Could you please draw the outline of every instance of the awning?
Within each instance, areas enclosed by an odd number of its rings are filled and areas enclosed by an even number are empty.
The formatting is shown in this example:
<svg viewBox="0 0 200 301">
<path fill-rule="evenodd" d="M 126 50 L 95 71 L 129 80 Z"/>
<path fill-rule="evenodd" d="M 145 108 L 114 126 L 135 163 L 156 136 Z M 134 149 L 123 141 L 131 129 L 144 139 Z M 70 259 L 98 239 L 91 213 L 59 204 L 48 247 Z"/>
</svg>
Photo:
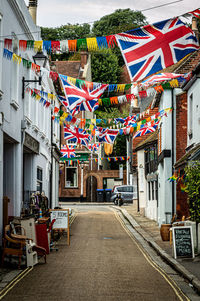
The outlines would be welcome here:
<svg viewBox="0 0 200 301">
<path fill-rule="evenodd" d="M 200 144 L 199 144 L 197 145 L 196 145 L 191 149 L 175 163 L 175 166 L 174 164 L 175 169 L 183 169 L 188 162 L 188 161 L 199 160 L 200 158 Z"/>
<path fill-rule="evenodd" d="M 89 159 L 90 153 L 79 153 L 77 152 L 75 157 L 69 158 L 60 158 L 60 162 L 71 161 L 78 161 L 76 160 L 84 161 L 88 161 Z"/>
</svg>

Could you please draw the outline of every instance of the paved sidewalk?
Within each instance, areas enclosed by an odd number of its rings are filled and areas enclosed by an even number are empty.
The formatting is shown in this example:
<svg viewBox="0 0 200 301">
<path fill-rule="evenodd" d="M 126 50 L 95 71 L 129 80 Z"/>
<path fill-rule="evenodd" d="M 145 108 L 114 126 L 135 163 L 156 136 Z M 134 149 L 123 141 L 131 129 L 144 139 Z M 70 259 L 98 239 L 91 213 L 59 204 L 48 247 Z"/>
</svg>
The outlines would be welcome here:
<svg viewBox="0 0 200 301">
<path fill-rule="evenodd" d="M 197 256 L 193 259 L 174 259 L 172 253 L 172 246 L 169 241 L 162 241 L 160 233 L 160 229 L 158 225 L 155 221 L 151 220 L 146 217 L 142 216 L 137 210 L 134 205 L 125 205 L 121 207 L 118 207 L 122 212 L 125 217 L 130 221 L 133 226 L 156 251 L 172 266 L 184 277 L 190 281 L 190 282 L 198 291 L 200 294 L 200 256 Z"/>
</svg>

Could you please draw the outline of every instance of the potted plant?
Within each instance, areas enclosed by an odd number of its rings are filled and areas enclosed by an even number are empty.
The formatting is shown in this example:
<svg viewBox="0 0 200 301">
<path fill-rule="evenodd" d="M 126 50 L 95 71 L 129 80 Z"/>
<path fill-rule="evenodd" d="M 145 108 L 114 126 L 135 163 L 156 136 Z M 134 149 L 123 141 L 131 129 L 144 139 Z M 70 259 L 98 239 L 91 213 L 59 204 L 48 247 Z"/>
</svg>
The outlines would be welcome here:
<svg viewBox="0 0 200 301">
<path fill-rule="evenodd" d="M 188 200 L 190 216 L 191 221 L 197 222 L 196 223 L 196 231 L 197 247 L 198 245 L 198 224 L 200 221 L 200 161 L 191 161 L 193 162 L 189 162 L 189 163 L 185 169 L 185 192 L 187 192 L 188 196 Z"/>
</svg>

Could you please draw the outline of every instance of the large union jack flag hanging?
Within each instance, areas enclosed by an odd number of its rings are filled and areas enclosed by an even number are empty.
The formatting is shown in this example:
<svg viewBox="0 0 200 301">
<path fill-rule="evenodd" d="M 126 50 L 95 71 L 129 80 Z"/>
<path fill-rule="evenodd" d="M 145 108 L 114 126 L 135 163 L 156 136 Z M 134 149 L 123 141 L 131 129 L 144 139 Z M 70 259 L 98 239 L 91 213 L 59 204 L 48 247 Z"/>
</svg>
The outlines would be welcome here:
<svg viewBox="0 0 200 301">
<path fill-rule="evenodd" d="M 148 125 L 148 122 L 147 125 L 141 126 L 141 127 L 136 133 L 133 137 L 133 139 L 137 137 L 141 137 L 141 136 L 154 132 L 158 126 L 159 122 L 161 121 L 159 120 L 155 122 L 152 125 L 151 121 Z"/>
<path fill-rule="evenodd" d="M 88 111 L 92 112 L 98 108 L 98 99 L 108 87 L 108 84 L 99 84 L 96 86 L 91 90 L 87 87 L 85 86 L 81 88 L 75 86 L 67 81 L 67 76 L 61 75 L 62 74 L 59 75 L 66 98 L 65 105 L 69 111 L 72 115 L 73 116 L 81 111 Z"/>
<path fill-rule="evenodd" d="M 96 132 L 96 136 L 97 136 L 100 143 L 103 142 L 104 142 L 108 143 L 113 144 L 119 132 L 119 130 L 110 129 L 106 128 L 99 128 Z"/>
<path fill-rule="evenodd" d="M 65 145 L 63 146 L 62 146 L 60 150 L 63 156 L 62 158 L 71 158 L 75 157 L 75 151 L 76 145 Z"/>
<path fill-rule="evenodd" d="M 176 63 L 188 54 L 198 49 L 198 43 L 193 31 L 178 18 L 174 18 L 149 25 L 133 30 L 124 33 L 116 34 L 116 38 L 128 69 L 131 80 L 138 81 L 143 79 L 148 76 Z"/>
<path fill-rule="evenodd" d="M 84 130 L 76 127 L 74 127 L 70 125 L 64 125 L 64 139 L 66 140 L 70 140 L 72 143 L 81 144 L 85 146 L 89 146 L 88 145 L 91 139 L 91 135 L 87 134 L 88 133 Z"/>
</svg>

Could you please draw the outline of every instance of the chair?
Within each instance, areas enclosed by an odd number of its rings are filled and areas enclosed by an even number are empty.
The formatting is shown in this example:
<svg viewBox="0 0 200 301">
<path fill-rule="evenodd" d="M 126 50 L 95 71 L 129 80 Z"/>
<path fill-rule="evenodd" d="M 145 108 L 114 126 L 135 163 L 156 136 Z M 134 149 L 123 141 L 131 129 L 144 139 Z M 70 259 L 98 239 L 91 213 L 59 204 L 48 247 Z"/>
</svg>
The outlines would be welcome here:
<svg viewBox="0 0 200 301">
<path fill-rule="evenodd" d="M 12 233 L 10 225 L 6 225 L 5 228 L 4 232 L 3 245 L 2 261 L 2 265 L 3 267 L 5 255 L 10 255 L 17 256 L 19 259 L 18 268 L 20 268 L 21 264 L 21 259 L 22 255 L 25 255 L 25 252 L 26 240 L 22 234 L 22 237 L 20 239 L 18 234 L 18 238 L 12 237 L 11 234 Z"/>
<path fill-rule="evenodd" d="M 23 227 L 16 225 L 14 227 L 14 224 L 10 224 L 5 226 L 3 242 L 2 264 L 3 266 L 5 256 L 8 255 L 18 256 L 19 260 L 18 267 L 19 269 L 21 265 L 21 259 L 22 255 L 26 255 L 26 247 L 28 242 L 32 241 L 32 239 L 29 239 L 26 235 L 25 230 Z M 38 246 L 33 243 L 32 244 L 32 248 L 33 252 L 36 251 L 38 256 L 44 256 L 45 262 L 46 264 L 46 250 L 43 248 Z"/>
</svg>

